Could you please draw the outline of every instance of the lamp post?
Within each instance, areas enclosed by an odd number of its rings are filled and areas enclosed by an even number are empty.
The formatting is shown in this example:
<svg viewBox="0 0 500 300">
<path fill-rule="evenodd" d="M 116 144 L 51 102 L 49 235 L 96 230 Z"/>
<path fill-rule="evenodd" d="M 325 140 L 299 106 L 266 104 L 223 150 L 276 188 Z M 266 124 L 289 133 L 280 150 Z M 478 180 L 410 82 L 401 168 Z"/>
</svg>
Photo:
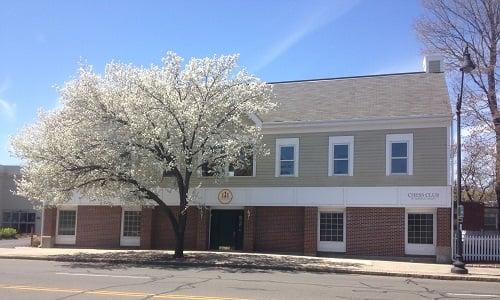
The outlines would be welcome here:
<svg viewBox="0 0 500 300">
<path fill-rule="evenodd" d="M 464 77 L 464 73 L 469 73 L 477 67 L 472 61 L 468 49 L 468 45 L 465 48 L 461 69 L 461 86 L 459 95 L 457 101 L 456 108 L 457 124 L 456 122 L 457 130 L 457 211 L 460 211 L 462 190 L 461 179 L 462 172 L 461 171 L 461 109 L 463 93 Z M 461 274 L 467 274 L 468 270 L 465 268 L 465 264 L 463 260 L 463 253 L 462 226 L 462 222 L 458 216 L 457 229 L 457 238 L 458 242 L 457 249 L 457 255 L 453 263 L 453 266 L 451 270 L 452 273 Z"/>
</svg>

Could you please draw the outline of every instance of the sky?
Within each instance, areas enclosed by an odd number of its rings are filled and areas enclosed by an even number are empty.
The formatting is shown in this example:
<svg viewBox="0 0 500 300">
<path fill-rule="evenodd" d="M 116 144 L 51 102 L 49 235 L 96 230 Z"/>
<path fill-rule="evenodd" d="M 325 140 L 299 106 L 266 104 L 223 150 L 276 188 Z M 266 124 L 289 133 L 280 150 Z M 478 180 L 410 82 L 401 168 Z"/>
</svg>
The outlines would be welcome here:
<svg viewBox="0 0 500 300">
<path fill-rule="evenodd" d="M 159 64 L 168 51 L 173 51 L 185 58 L 240 53 L 239 65 L 266 82 L 332 77 L 422 71 L 422 47 L 413 29 L 414 19 L 423 13 L 420 0 L 368 0 L 248 1 L 128 1 L 122 0 L 34 1 L 5 1 L 0 4 L 0 164 L 20 164 L 19 160 L 10 155 L 9 137 L 15 135 L 24 127 L 35 122 L 39 108 L 49 110 L 58 106 L 58 97 L 56 87 L 73 78 L 80 63 L 85 62 L 101 73 L 106 63 L 112 60 L 139 65 Z"/>
</svg>

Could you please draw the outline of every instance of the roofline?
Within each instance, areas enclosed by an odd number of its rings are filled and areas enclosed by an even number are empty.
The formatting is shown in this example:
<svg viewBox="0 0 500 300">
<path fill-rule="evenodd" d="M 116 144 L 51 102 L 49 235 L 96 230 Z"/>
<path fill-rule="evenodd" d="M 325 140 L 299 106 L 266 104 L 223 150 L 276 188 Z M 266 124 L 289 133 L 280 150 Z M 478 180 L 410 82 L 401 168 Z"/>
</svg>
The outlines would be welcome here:
<svg viewBox="0 0 500 300">
<path fill-rule="evenodd" d="M 268 82 L 268 84 L 278 84 L 295 83 L 304 82 L 321 81 L 325 81 L 343 79 L 354 79 L 358 78 L 377 77 L 387 76 L 402 75 L 410 75 L 428 73 L 423 71 L 422 71 L 419 71 L 415 72 L 409 72 L 397 73 L 375 74 L 370 75 L 348 76 L 340 77 L 322 78 L 312 79 L 296 80 L 282 81 Z M 442 73 L 444 72 L 440 72 L 438 73 Z"/>
</svg>

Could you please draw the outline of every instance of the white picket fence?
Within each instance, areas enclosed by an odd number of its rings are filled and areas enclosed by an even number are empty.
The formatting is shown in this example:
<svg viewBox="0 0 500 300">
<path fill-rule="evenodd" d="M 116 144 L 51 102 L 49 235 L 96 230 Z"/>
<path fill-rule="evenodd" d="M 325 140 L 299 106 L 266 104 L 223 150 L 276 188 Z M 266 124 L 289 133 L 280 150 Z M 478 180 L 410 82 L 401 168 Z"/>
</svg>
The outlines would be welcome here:
<svg viewBox="0 0 500 300">
<path fill-rule="evenodd" d="M 463 254 L 465 262 L 475 262 L 479 261 L 484 262 L 492 261 L 499 262 L 500 260 L 500 235 L 496 234 L 481 234 L 463 234 Z"/>
</svg>

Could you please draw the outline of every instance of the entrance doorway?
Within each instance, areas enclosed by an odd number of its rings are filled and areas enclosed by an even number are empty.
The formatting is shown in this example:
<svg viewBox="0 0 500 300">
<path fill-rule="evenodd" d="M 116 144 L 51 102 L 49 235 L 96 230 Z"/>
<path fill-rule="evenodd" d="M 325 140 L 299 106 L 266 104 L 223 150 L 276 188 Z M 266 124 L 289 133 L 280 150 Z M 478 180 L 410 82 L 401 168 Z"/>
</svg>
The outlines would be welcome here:
<svg viewBox="0 0 500 300">
<path fill-rule="evenodd" d="M 210 249 L 217 250 L 242 250 L 243 242 L 243 210 L 211 210 L 210 239 Z"/>
</svg>

